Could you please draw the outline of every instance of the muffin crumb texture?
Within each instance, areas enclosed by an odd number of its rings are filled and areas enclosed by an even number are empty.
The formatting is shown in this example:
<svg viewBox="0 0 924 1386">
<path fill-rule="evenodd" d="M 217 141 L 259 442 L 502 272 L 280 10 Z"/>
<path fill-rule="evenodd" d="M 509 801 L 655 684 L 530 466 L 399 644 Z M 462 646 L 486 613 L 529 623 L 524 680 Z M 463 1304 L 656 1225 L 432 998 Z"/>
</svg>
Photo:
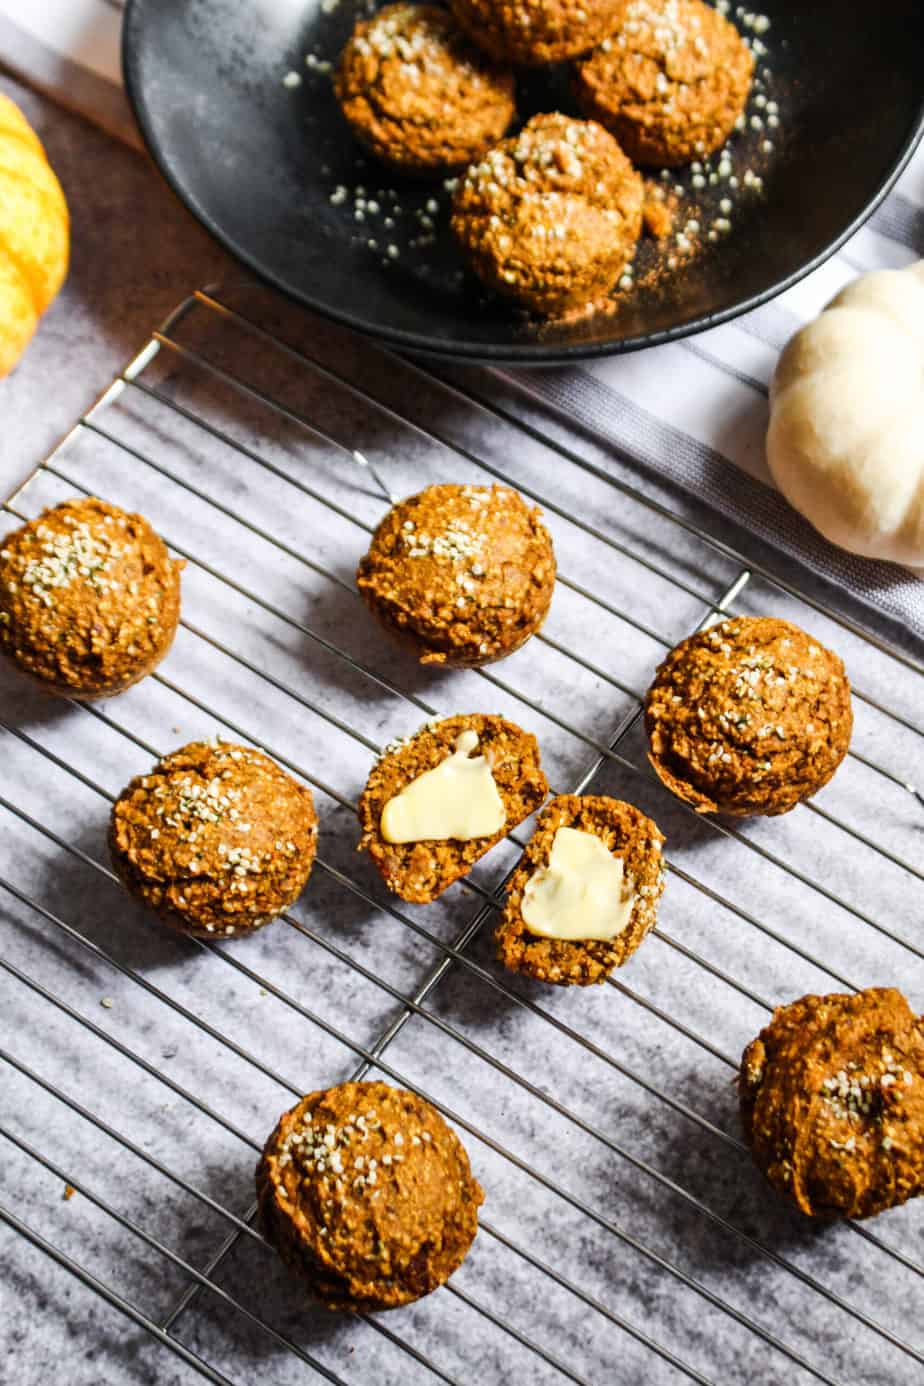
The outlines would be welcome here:
<svg viewBox="0 0 924 1386">
<path fill-rule="evenodd" d="M 442 1285 L 464 1260 L 477 1233 L 477 1211 L 485 1195 L 473 1175 L 464 1146 L 436 1109 L 423 1098 L 381 1082 L 351 1082 L 309 1095 L 284 1114 L 268 1140 L 255 1177 L 262 1228 L 288 1267 L 302 1279 L 311 1297 L 336 1310 L 386 1310 L 413 1302 Z"/>
<path fill-rule="evenodd" d="M 424 664 L 452 667 L 484 665 L 516 651 L 541 626 L 551 602 L 556 570 L 552 542 L 537 509 L 530 509 L 516 492 L 503 486 L 435 485 L 395 505 L 379 525 L 357 572 L 357 586 L 368 608 L 390 632 Z"/>
<path fill-rule="evenodd" d="M 180 574 L 184 562 L 171 559 L 162 540 L 142 515 L 131 514 L 94 497 L 61 503 L 7 536 L 0 547 L 0 650 L 20 671 L 38 681 L 47 691 L 83 699 L 103 698 L 124 690 L 153 670 L 170 649 L 180 614 Z"/>
<path fill-rule="evenodd" d="M 486 286 L 542 316 L 555 317 L 579 310 L 590 312 L 610 293 L 633 254 L 642 228 L 644 182 L 614 138 L 599 124 L 552 113 L 533 117 L 518 134 L 496 145 L 461 178 L 454 194 L 451 225 L 467 262 Z"/>
<path fill-rule="evenodd" d="M 356 138 L 375 156 L 402 173 L 437 176 L 464 167 L 505 134 L 515 112 L 513 74 L 506 68 L 494 63 L 469 40 L 447 12 L 436 5 L 389 4 L 371 19 L 359 21 L 342 55 L 334 81 L 335 94 Z"/>
<path fill-rule="evenodd" d="M 740 617 L 724 621 L 681 642 L 661 664 L 644 703 L 650 762 L 665 786 L 698 811 L 740 815 L 781 815 L 822 788 L 830 779 L 847 753 L 852 730 L 852 710 L 849 685 L 841 659 L 799 628 L 775 617 Z"/>
<path fill-rule="evenodd" d="M 656 922 L 657 907 L 665 885 L 661 852 L 664 837 L 654 822 L 632 805 L 603 796 L 562 795 L 552 800 L 537 819 L 535 830 L 509 884 L 506 905 L 495 932 L 496 954 L 506 968 L 555 985 L 588 985 L 601 982 L 632 955 Z M 596 836 L 623 864 L 624 879 L 635 898 L 627 926 L 611 939 L 564 939 L 544 937 L 533 933 L 522 916 L 524 894 L 536 874 L 547 867 L 557 831 L 564 826 Z"/>
<path fill-rule="evenodd" d="M 808 1216 L 823 1218 L 864 1218 L 900 1204 L 924 1191 L 924 1026 L 899 990 L 873 987 L 856 994 L 810 995 L 776 1010 L 771 1022 L 743 1053 L 739 1079 L 742 1126 L 757 1164 L 773 1188 Z"/>
<path fill-rule="evenodd" d="M 198 937 L 215 938 L 252 933 L 294 903 L 308 879 L 316 853 L 317 819 L 310 790 L 297 782 L 261 751 L 228 743 L 194 742 L 163 758 L 150 773 L 134 778 L 115 802 L 110 821 L 109 844 L 113 866 L 129 893 L 160 915 L 172 927 Z"/>
<path fill-rule="evenodd" d="M 409 739 L 390 746 L 374 767 L 359 802 L 358 811 L 362 835 L 358 850 L 367 850 L 389 889 L 411 903 L 428 903 L 443 893 L 513 828 L 542 805 L 549 787 L 541 768 L 538 744 L 533 736 L 502 717 L 468 713 L 428 723 Z M 382 833 L 382 816 L 385 809 L 408 785 L 452 756 L 462 733 L 477 733 L 479 754 L 486 757 L 505 812 L 505 823 L 489 836 L 466 840 L 428 840 L 398 843 L 386 841 Z"/>
</svg>

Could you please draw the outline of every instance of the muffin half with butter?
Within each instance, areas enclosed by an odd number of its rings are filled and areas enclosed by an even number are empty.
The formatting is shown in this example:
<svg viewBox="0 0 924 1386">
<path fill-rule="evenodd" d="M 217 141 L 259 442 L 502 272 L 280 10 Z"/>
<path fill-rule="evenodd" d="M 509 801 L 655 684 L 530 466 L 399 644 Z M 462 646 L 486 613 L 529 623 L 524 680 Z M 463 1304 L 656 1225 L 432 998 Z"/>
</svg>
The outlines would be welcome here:
<svg viewBox="0 0 924 1386">
<path fill-rule="evenodd" d="M 428 903 L 436 899 L 518 824 L 542 805 L 548 791 L 535 737 L 500 716 L 466 714 L 428 723 L 409 739 L 391 743 L 373 769 L 358 805 L 362 835 L 358 850 L 367 850 L 390 890 L 411 903 Z"/>
<path fill-rule="evenodd" d="M 194 742 L 162 758 L 149 773 L 135 777 L 116 800 L 111 813 L 109 843 L 112 865 L 129 892 L 174 928 L 195 937 L 212 938 L 251 934 L 293 904 L 307 882 L 316 854 L 317 818 L 311 793 L 262 752 L 252 747 L 217 742 Z"/>
<path fill-rule="evenodd" d="M 138 682 L 156 667 L 171 648 L 180 614 L 180 574 L 184 562 L 171 559 L 163 542 L 145 518 L 91 497 L 67 501 L 46 511 L 6 537 L 0 545 L 0 653 L 50 693 L 86 700 L 112 696 Z"/>
<path fill-rule="evenodd" d="M 655 923 L 658 904 L 665 884 L 661 852 L 664 837 L 653 821 L 631 805 L 608 797 L 565 795 L 554 798 L 538 818 L 535 831 L 508 886 L 507 902 L 495 934 L 498 958 L 509 969 L 555 985 L 586 985 L 601 982 L 636 950 Z"/>
</svg>

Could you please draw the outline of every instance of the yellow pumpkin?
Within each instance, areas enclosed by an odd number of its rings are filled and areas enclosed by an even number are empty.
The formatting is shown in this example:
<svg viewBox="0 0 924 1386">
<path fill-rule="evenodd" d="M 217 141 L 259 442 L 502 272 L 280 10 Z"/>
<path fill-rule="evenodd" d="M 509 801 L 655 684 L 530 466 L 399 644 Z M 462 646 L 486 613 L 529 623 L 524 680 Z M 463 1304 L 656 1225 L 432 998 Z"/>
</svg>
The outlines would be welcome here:
<svg viewBox="0 0 924 1386">
<path fill-rule="evenodd" d="M 41 143 L 16 104 L 0 92 L 0 378 L 7 374 L 19 359 L 37 327 L 38 320 L 59 291 L 67 272 L 69 253 L 69 213 L 62 189 L 46 158 Z"/>
</svg>

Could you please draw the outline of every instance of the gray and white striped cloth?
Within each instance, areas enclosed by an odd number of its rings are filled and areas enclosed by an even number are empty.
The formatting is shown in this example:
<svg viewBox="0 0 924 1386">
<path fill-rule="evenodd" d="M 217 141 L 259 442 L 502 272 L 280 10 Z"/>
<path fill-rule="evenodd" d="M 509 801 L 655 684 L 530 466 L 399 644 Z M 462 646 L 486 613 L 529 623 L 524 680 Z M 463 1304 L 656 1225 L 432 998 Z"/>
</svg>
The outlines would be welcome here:
<svg viewBox="0 0 924 1386">
<path fill-rule="evenodd" d="M 780 348 L 794 331 L 815 314 L 856 274 L 874 268 L 903 266 L 924 255 L 924 146 L 920 148 L 884 205 L 833 259 L 771 304 L 695 338 L 632 355 L 591 362 L 581 367 L 530 373 L 528 389 L 617 453 L 689 492 L 915 634 L 924 638 L 924 579 L 911 571 L 854 557 L 823 541 L 773 489 L 764 459 L 768 384 Z M 137 146 L 140 141 L 121 87 L 119 44 L 122 0 L 0 0 L 0 59 L 28 81 Z"/>
</svg>

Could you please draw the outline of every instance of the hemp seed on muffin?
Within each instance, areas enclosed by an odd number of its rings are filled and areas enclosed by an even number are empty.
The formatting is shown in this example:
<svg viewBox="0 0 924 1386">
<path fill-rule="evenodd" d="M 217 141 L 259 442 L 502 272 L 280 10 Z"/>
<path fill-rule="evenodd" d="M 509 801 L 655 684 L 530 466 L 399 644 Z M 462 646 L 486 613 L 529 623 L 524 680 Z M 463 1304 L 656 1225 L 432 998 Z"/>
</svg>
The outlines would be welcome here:
<svg viewBox="0 0 924 1386">
<path fill-rule="evenodd" d="M 891 988 L 871 988 L 855 994 L 809 995 L 776 1010 L 770 1023 L 743 1053 L 739 1081 L 741 1116 L 745 1137 L 757 1164 L 773 1188 L 808 1216 L 822 1218 L 864 1218 L 898 1205 L 924 1192 L 924 1020 L 913 1013 L 903 993 Z"/>
<path fill-rule="evenodd" d="M 433 4 L 389 4 L 370 19 L 359 20 L 340 60 L 334 80 L 335 94 L 356 138 L 381 161 L 408 175 L 440 175 L 462 168 L 505 134 L 515 113 L 513 74 L 509 69 L 491 62 L 464 34 L 447 11 Z"/>
<path fill-rule="evenodd" d="M 346 1083 L 307 1095 L 283 1115 L 268 1140 L 255 1174 L 262 1231 L 313 1298 L 332 1310 L 381 1311 L 412 1303 L 442 1285 L 462 1264 L 477 1233 L 477 1213 L 485 1195 L 472 1174 L 465 1147 L 437 1110 L 422 1097 L 379 1081 Z"/>
<path fill-rule="evenodd" d="M 624 6 L 619 28 L 575 68 L 576 95 L 582 111 L 612 131 L 634 164 L 669 168 L 707 157 L 725 143 L 747 103 L 754 66 L 752 54 L 734 25 L 702 0 L 630 0 Z"/>
<path fill-rule="evenodd" d="M 457 20 L 477 44 L 496 61 L 504 61 L 529 66 L 560 62 L 588 51 L 600 42 L 617 27 L 625 0 L 449 0 L 452 10 Z"/>
<path fill-rule="evenodd" d="M 554 317 L 577 311 L 590 312 L 608 296 L 634 252 L 642 228 L 643 181 L 613 137 L 599 123 L 573 119 L 559 113 L 533 116 L 519 134 L 501 142 L 468 169 L 454 193 L 451 225 L 468 265 L 487 287 L 541 316 Z"/>
<path fill-rule="evenodd" d="M 558 986 L 600 983 L 634 953 L 654 924 L 664 883 L 661 849 L 664 837 L 654 822 L 630 804 L 601 796 L 563 795 L 552 800 L 537 818 L 535 831 L 508 886 L 507 901 L 494 936 L 499 960 L 509 969 Z"/>
<path fill-rule="evenodd" d="M 551 540 L 536 508 L 529 508 L 516 492 L 503 486 L 435 485 L 393 506 L 376 529 L 369 549 L 358 567 L 357 584 L 366 605 L 390 633 L 415 654 L 422 664 L 472 668 L 502 659 L 523 645 L 541 626 L 550 605 L 557 570 Z"/>
<path fill-rule="evenodd" d="M 390 744 L 374 767 L 357 806 L 362 833 L 359 850 L 367 850 L 389 889 L 411 903 L 429 903 L 437 898 L 519 823 L 542 805 L 548 791 L 535 737 L 500 716 L 466 714 L 430 722 L 408 739 Z"/>
<path fill-rule="evenodd" d="M 293 779 L 260 750 L 223 742 L 194 742 L 162 758 L 149 773 L 133 778 L 113 806 L 109 834 L 110 854 L 115 871 L 131 895 L 160 915 L 171 927 L 196 937 L 213 938 L 252 933 L 293 904 L 308 881 L 316 852 L 317 818 L 310 790 Z"/>
<path fill-rule="evenodd" d="M 131 514 L 94 497 L 68 501 L 46 511 L 7 536 L 0 545 L 0 653 L 49 692 L 86 700 L 111 696 L 133 685 L 153 670 L 170 650 L 179 618 L 181 561 L 171 559 L 162 540 L 142 515 Z"/>
<path fill-rule="evenodd" d="M 852 728 L 850 687 L 840 658 L 793 624 L 775 618 L 741 617 L 723 621 L 681 642 L 663 661 L 645 698 L 645 723 L 649 741 L 649 760 L 664 785 L 699 812 L 745 815 L 781 815 L 820 790 L 831 778 L 848 751 Z"/>
</svg>

